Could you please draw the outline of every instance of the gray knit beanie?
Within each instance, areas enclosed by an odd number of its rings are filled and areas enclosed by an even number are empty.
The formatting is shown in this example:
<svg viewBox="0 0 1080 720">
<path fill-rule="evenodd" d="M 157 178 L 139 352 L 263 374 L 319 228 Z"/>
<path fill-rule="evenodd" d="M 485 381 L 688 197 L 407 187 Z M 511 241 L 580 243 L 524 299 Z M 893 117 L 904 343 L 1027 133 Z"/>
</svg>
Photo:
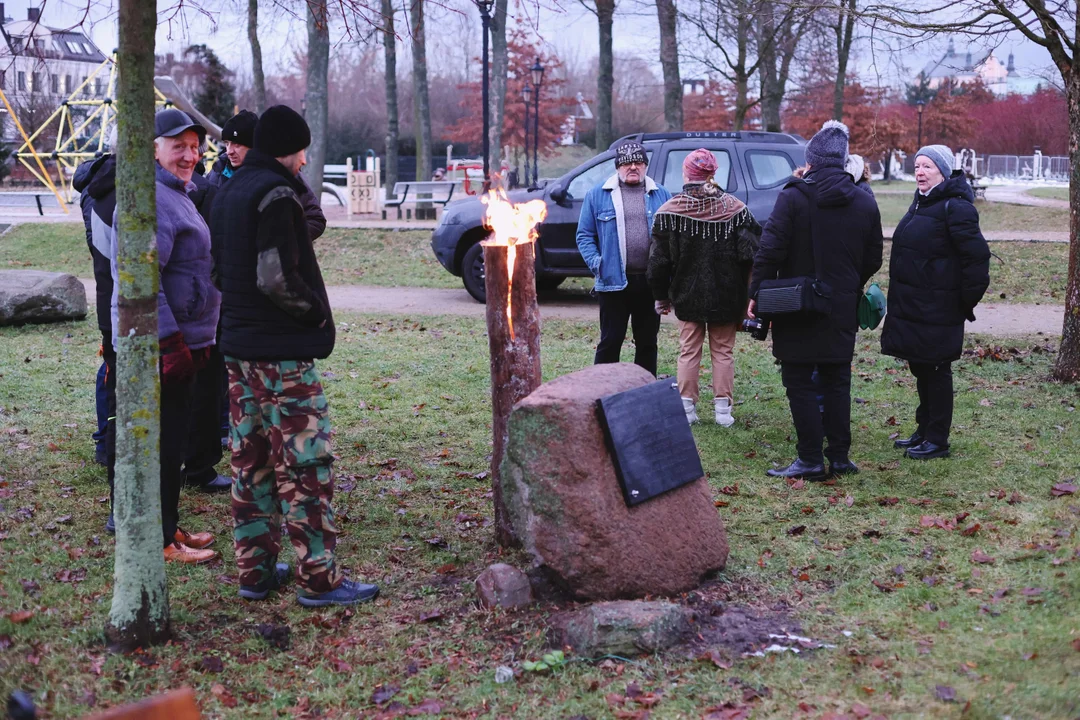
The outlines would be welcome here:
<svg viewBox="0 0 1080 720">
<path fill-rule="evenodd" d="M 829 167 L 843 168 L 848 154 L 849 131 L 846 125 L 836 120 L 829 120 L 824 123 L 821 129 L 811 138 L 806 147 L 806 161 L 814 169 Z"/>
<path fill-rule="evenodd" d="M 920 148 L 916 154 L 916 158 L 919 156 L 923 156 L 932 161 L 937 167 L 942 174 L 944 178 L 948 178 L 952 175 L 954 168 L 954 153 L 948 146 L 940 145 L 931 145 Z"/>
</svg>

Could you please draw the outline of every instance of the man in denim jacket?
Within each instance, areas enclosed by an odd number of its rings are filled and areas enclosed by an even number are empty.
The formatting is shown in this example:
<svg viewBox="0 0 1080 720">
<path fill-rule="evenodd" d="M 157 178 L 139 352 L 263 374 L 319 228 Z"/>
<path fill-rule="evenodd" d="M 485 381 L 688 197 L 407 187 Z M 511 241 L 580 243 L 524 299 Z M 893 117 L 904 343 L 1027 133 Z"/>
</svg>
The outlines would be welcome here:
<svg viewBox="0 0 1080 720">
<path fill-rule="evenodd" d="M 647 157 L 642 144 L 627 140 L 616 149 L 616 174 L 589 192 L 584 199 L 576 236 L 579 251 L 596 280 L 594 288 L 599 298 L 601 337 L 595 353 L 595 364 L 618 362 L 629 321 L 632 328 L 635 346 L 635 363 L 655 375 L 657 368 L 657 336 L 660 320 L 646 278 L 653 219 L 655 213 L 672 195 L 646 175 Z"/>
</svg>

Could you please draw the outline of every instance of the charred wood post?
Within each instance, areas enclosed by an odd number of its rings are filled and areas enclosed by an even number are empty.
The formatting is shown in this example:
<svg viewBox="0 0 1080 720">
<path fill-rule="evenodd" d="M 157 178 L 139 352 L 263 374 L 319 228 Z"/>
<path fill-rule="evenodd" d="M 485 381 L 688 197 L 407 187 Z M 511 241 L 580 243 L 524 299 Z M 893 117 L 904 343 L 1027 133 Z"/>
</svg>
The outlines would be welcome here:
<svg viewBox="0 0 1080 720">
<path fill-rule="evenodd" d="M 496 537 L 500 545 L 510 547 L 518 544 L 503 502 L 500 467 L 507 442 L 507 426 L 509 415 L 515 403 L 527 396 L 541 384 L 540 341 L 540 320 L 535 281 L 535 242 L 515 244 L 516 257 L 512 277 L 508 273 L 508 246 L 484 241 L 484 248 L 486 299 L 486 315 L 489 341 L 493 416 L 493 446 L 491 470 Z"/>
</svg>

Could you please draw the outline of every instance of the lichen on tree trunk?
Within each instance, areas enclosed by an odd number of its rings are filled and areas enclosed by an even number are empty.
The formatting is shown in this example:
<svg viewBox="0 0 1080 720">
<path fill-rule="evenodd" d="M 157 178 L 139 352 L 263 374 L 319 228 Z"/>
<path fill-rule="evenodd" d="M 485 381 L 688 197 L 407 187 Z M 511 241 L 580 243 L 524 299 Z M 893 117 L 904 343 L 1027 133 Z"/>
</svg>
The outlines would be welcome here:
<svg viewBox="0 0 1080 720">
<path fill-rule="evenodd" d="M 387 129 L 385 143 L 386 162 L 385 166 L 386 198 L 391 199 L 396 197 L 393 191 L 398 179 L 399 157 L 398 153 L 399 137 L 399 111 L 397 87 L 396 58 L 395 8 L 392 0 L 380 0 L 384 22 L 384 87 L 387 112 Z"/>
<path fill-rule="evenodd" d="M 426 31 L 424 13 L 424 0 L 412 0 L 410 9 L 413 57 L 414 111 L 414 127 L 416 135 L 416 181 L 429 181 L 432 174 L 432 136 L 426 49 Z"/>
<path fill-rule="evenodd" d="M 513 406 L 541 385 L 540 336 L 540 318 L 535 287 L 535 243 L 517 244 L 510 300 L 513 322 L 513 337 L 507 320 L 508 278 L 506 246 L 484 246 L 487 327 L 488 331 L 492 388 L 493 444 L 491 471 L 496 539 L 502 546 L 514 546 L 518 544 L 502 495 L 501 466 L 507 443 L 508 419 Z"/>
<path fill-rule="evenodd" d="M 116 526 L 113 598 L 105 633 L 109 647 L 120 651 L 163 642 L 171 636 L 167 587 L 162 546 L 159 463 L 160 395 L 159 391 L 157 299 L 159 280 L 156 240 L 155 178 L 153 152 L 155 4 L 139 0 L 119 0 L 118 100 L 117 117 L 119 136 L 117 179 L 119 299 L 119 320 L 117 328 L 117 445 L 113 512 Z"/>
</svg>

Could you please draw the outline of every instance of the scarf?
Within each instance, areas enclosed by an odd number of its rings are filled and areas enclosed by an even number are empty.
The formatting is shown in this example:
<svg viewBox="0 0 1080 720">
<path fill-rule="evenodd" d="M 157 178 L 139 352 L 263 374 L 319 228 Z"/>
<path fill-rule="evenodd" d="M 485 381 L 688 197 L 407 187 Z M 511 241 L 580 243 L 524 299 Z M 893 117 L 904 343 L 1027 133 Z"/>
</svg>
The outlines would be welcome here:
<svg viewBox="0 0 1080 720">
<path fill-rule="evenodd" d="M 683 190 L 661 206 L 654 218 L 654 230 L 687 233 L 714 240 L 727 239 L 748 220 L 752 218 L 748 209 L 741 200 L 725 192 L 712 182 L 685 184 Z"/>
</svg>

